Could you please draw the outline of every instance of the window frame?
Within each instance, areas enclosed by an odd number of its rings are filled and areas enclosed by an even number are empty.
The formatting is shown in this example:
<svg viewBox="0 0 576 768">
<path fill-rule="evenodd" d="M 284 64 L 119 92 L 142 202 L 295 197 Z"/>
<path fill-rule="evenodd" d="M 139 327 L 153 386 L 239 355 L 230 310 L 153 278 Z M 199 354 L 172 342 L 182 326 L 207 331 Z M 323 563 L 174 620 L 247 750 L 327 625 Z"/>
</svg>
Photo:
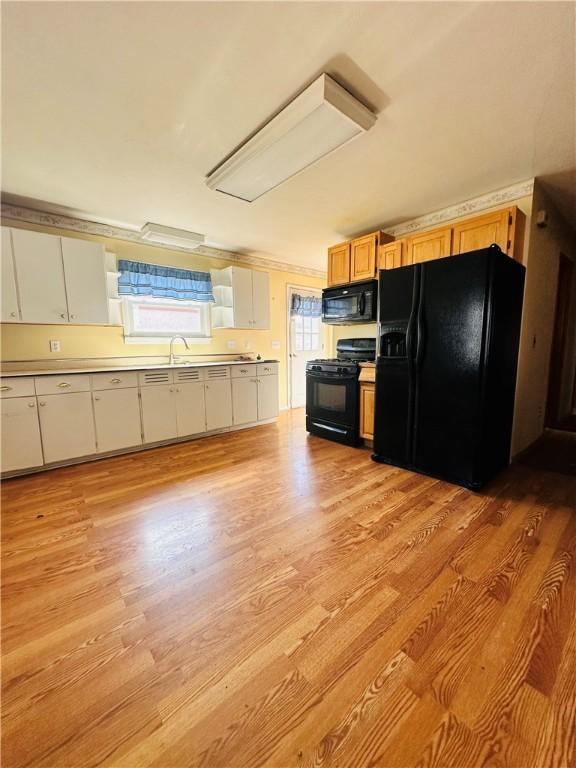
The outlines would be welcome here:
<svg viewBox="0 0 576 768">
<path fill-rule="evenodd" d="M 123 296 L 122 301 L 122 319 L 124 330 L 124 343 L 165 343 L 175 336 L 181 336 L 195 343 L 210 343 L 212 339 L 211 311 L 209 302 L 184 301 L 160 297 L 140 296 Z M 190 306 L 199 307 L 201 311 L 201 330 L 198 334 L 188 331 L 142 331 L 135 328 L 134 323 L 134 307 L 143 304 L 178 306 Z"/>
</svg>

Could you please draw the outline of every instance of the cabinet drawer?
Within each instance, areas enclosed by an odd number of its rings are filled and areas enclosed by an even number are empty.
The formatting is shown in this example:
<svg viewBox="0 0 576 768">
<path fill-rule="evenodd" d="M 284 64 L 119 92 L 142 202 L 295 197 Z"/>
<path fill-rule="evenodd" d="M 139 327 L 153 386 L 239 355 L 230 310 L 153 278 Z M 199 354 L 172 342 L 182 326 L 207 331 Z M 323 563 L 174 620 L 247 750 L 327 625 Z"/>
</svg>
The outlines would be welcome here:
<svg viewBox="0 0 576 768">
<path fill-rule="evenodd" d="M 173 384 L 173 371 L 168 369 L 155 369 L 151 370 L 143 371 L 138 374 L 138 378 L 140 386 L 144 386 L 168 384 Z"/>
<path fill-rule="evenodd" d="M 204 380 L 204 372 L 202 368 L 183 368 L 174 370 L 174 383 L 200 382 Z"/>
<path fill-rule="evenodd" d="M 278 375 L 278 363 L 259 363 L 257 366 L 257 376 L 268 375 Z"/>
<path fill-rule="evenodd" d="M 232 378 L 244 378 L 255 377 L 257 373 L 257 364 L 248 364 L 246 365 L 238 365 L 232 366 Z"/>
<path fill-rule="evenodd" d="M 107 372 L 106 373 L 92 374 L 92 389 L 98 391 L 112 389 L 134 388 L 138 386 L 138 374 L 134 372 L 121 372 L 117 373 Z"/>
<path fill-rule="evenodd" d="M 35 396 L 34 377 L 5 377 L 0 380 L 0 395 L 2 398 L 23 397 Z"/>
<path fill-rule="evenodd" d="M 52 375 L 48 376 L 36 377 L 35 381 L 36 391 L 38 395 L 44 395 L 74 392 L 85 392 L 90 391 L 90 375 L 76 375 L 64 376 Z"/>
<path fill-rule="evenodd" d="M 205 379 L 208 381 L 213 380 L 230 379 L 230 368 L 227 366 L 216 366 L 214 367 L 209 367 L 205 368 Z"/>
</svg>

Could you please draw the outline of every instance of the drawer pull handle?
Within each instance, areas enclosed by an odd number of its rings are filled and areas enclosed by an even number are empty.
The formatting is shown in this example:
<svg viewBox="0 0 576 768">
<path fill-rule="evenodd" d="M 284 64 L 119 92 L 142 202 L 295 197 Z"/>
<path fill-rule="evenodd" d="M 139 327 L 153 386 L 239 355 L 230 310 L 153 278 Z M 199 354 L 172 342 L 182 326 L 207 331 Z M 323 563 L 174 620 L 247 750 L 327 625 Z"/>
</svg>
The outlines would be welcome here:
<svg viewBox="0 0 576 768">
<path fill-rule="evenodd" d="M 11 391 L 12 389 L 12 387 L 7 385 L 4 385 L 0 387 L 1 392 L 2 391 Z"/>
<path fill-rule="evenodd" d="M 247 369 L 240 369 L 240 372 L 243 373 L 247 373 Z"/>
<path fill-rule="evenodd" d="M 121 379 L 117 378 L 115 378 L 110 381 L 114 384 L 121 383 Z"/>
<path fill-rule="evenodd" d="M 62 382 L 58 384 L 59 389 L 60 388 L 68 388 L 72 385 L 70 383 L 66 382 Z"/>
</svg>

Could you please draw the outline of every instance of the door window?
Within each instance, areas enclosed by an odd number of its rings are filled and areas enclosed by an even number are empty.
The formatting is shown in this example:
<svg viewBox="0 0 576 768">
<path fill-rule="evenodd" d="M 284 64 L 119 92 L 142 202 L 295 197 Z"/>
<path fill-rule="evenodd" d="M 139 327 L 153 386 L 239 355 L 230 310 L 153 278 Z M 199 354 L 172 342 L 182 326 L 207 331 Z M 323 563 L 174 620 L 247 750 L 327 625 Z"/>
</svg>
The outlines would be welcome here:
<svg viewBox="0 0 576 768">
<path fill-rule="evenodd" d="M 294 343 L 296 352 L 309 351 L 317 351 L 321 350 L 321 318 L 317 317 L 303 317 L 298 315 L 293 318 L 294 326 Z"/>
</svg>

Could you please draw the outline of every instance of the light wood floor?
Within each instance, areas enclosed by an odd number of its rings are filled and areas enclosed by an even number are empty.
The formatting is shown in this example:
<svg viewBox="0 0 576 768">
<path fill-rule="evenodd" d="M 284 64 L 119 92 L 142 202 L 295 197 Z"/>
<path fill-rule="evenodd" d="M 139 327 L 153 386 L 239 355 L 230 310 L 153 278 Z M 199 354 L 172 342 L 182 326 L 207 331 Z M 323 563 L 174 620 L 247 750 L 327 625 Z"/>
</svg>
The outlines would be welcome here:
<svg viewBox="0 0 576 768">
<path fill-rule="evenodd" d="M 370 461 L 368 452 L 305 436 L 302 413 L 284 414 L 278 424 L 5 482 L 3 494 L 3 766 L 158 768 L 237 766 L 334 766 L 404 768 L 415 766 L 544 768 L 575 765 L 576 657 L 576 479 L 519 465 L 508 470 L 482 495 Z"/>
</svg>

